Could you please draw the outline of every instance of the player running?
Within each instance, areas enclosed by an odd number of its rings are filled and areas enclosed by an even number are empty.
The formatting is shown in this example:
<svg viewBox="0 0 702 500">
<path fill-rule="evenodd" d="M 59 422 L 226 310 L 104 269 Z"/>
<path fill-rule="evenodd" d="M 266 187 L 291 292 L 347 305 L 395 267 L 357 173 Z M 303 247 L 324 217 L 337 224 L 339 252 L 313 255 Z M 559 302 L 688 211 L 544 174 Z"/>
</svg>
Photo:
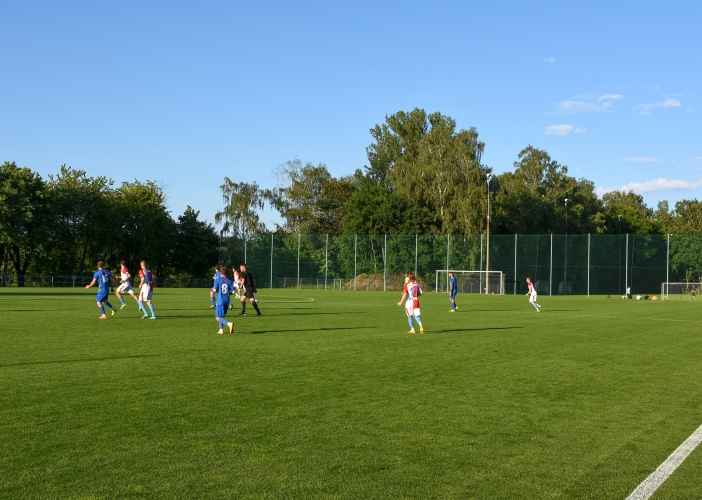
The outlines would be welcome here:
<svg viewBox="0 0 702 500">
<path fill-rule="evenodd" d="M 92 279 L 92 281 L 84 288 L 89 289 L 97 283 L 99 288 L 96 298 L 97 306 L 101 313 L 100 319 L 107 319 L 104 307 L 105 305 L 112 310 L 112 315 L 115 315 L 116 309 L 107 301 L 110 289 L 113 285 L 113 278 L 110 272 L 104 269 L 103 268 L 104 264 L 102 260 L 97 263 L 97 270 Z"/>
<path fill-rule="evenodd" d="M 215 265 L 214 268 L 214 273 L 212 277 L 213 280 L 215 281 L 222 276 L 219 265 Z M 211 304 L 210 309 L 215 308 L 215 300 L 212 294 L 210 294 L 211 296 Z"/>
<path fill-rule="evenodd" d="M 453 272 L 449 272 L 449 288 L 450 296 L 451 308 L 450 312 L 454 312 L 458 309 L 455 301 L 455 299 L 457 292 L 457 280 L 455 277 Z"/>
<path fill-rule="evenodd" d="M 216 334 L 224 334 L 223 328 L 228 327 L 230 335 L 231 333 L 232 335 L 234 326 L 233 322 L 228 322 L 225 317 L 230 305 L 230 296 L 233 292 L 233 284 L 226 276 L 226 268 L 222 267 L 221 273 L 220 277 L 216 279 L 210 293 L 211 298 L 214 299 L 215 292 L 217 294 L 215 315 L 219 325 L 219 329 Z"/>
<path fill-rule="evenodd" d="M 537 302 L 537 292 L 535 287 L 532 283 L 529 277 L 527 276 L 526 281 L 528 288 L 526 295 L 530 295 L 529 302 L 533 305 L 537 312 L 540 312 L 540 306 Z"/>
<path fill-rule="evenodd" d="M 146 314 L 146 311 L 143 306 L 139 301 L 132 287 L 131 281 L 132 277 L 127 268 L 124 259 L 120 263 L 120 271 L 121 283 L 114 293 L 121 303 L 120 309 L 126 308 L 126 303 L 122 297 L 123 293 L 128 293 L 135 301 L 140 309 Z"/>
<path fill-rule="evenodd" d="M 410 328 L 409 333 L 415 333 L 413 321 L 413 316 L 416 320 L 420 329 L 420 333 L 424 333 L 423 325 L 421 321 L 420 312 L 419 297 L 424 293 L 416 281 L 413 273 L 408 274 L 409 281 L 404 285 L 402 299 L 396 304 L 400 307 L 406 298 L 405 309 L 407 315 Z"/>
<path fill-rule="evenodd" d="M 141 308 L 144 313 L 142 319 L 147 319 L 156 320 L 154 308 L 151 302 L 153 292 L 154 282 L 153 274 L 147 268 L 145 260 L 140 262 L 141 268 L 139 272 L 140 282 L 140 292 L 138 301 L 141 303 Z M 152 315 L 150 319 L 143 304 L 144 301 L 146 301 Z"/>
<path fill-rule="evenodd" d="M 247 269 L 246 264 L 240 264 L 240 277 L 244 291 L 243 295 L 241 296 L 242 310 L 239 315 L 246 316 L 246 300 L 249 300 L 257 312 L 257 316 L 262 316 L 259 308 L 257 299 L 253 296 L 256 292 L 256 282 L 254 276 Z"/>
</svg>

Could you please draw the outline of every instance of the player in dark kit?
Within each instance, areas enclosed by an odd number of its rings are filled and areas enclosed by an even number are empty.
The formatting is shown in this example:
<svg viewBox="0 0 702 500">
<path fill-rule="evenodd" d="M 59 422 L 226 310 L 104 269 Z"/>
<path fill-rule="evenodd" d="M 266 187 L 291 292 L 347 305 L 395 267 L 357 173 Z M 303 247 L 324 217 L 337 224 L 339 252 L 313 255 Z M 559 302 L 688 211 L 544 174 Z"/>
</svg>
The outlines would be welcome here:
<svg viewBox="0 0 702 500">
<path fill-rule="evenodd" d="M 256 292 L 256 282 L 254 277 L 247 269 L 246 264 L 240 264 L 240 278 L 243 282 L 244 292 L 241 297 L 242 309 L 240 315 L 246 315 L 246 299 L 250 301 L 257 313 L 257 317 L 262 315 L 259 309 L 257 301 L 254 296 Z"/>
</svg>

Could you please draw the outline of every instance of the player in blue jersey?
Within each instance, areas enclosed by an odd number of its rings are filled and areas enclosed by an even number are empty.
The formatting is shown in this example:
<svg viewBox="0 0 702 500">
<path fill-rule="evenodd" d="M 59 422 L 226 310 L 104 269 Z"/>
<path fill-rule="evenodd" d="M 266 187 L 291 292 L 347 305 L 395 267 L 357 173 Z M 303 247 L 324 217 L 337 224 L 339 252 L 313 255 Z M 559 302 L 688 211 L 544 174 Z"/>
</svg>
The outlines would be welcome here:
<svg viewBox="0 0 702 500">
<path fill-rule="evenodd" d="M 96 298 L 97 306 L 101 313 L 100 319 L 107 319 L 105 312 L 104 306 L 110 307 L 113 316 L 116 312 L 116 308 L 112 306 L 108 300 L 107 301 L 110 289 L 113 285 L 113 278 L 109 271 L 105 270 L 103 261 L 99 261 L 97 264 L 97 270 L 93 277 L 92 281 L 84 288 L 88 289 L 96 284 L 98 285 L 99 289 Z"/>
<path fill-rule="evenodd" d="M 450 296 L 451 308 L 450 312 L 454 312 L 458 309 L 455 301 L 455 299 L 457 292 L 457 280 L 453 272 L 449 272 L 449 288 Z"/>
<path fill-rule="evenodd" d="M 227 276 L 225 267 L 222 267 L 220 276 L 215 279 L 213 288 L 211 289 L 210 294 L 213 302 L 215 294 L 217 295 L 216 302 L 216 308 L 215 315 L 219 325 L 218 334 L 224 334 L 223 328 L 228 327 L 230 335 L 233 333 L 234 323 L 226 321 L 225 317 L 230 305 L 230 296 L 233 292 L 234 287 L 232 281 Z"/>
<path fill-rule="evenodd" d="M 220 270 L 220 266 L 215 264 L 214 269 L 214 273 L 212 277 L 213 280 L 215 281 L 223 275 Z M 215 299 L 212 293 L 211 294 L 211 304 L 210 309 L 215 308 Z"/>
</svg>

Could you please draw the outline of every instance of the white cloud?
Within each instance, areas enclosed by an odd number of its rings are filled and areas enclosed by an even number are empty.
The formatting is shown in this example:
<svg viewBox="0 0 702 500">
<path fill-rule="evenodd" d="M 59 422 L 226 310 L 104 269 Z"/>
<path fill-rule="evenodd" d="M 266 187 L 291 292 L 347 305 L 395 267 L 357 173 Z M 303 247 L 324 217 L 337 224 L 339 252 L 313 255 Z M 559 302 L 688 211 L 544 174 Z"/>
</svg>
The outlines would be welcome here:
<svg viewBox="0 0 702 500">
<path fill-rule="evenodd" d="M 548 135 L 555 135 L 564 136 L 569 134 L 573 132 L 574 127 L 572 125 L 564 124 L 558 125 L 552 125 L 544 128 L 544 133 Z"/>
<path fill-rule="evenodd" d="M 586 129 L 582 128 L 576 128 L 574 132 L 577 134 L 581 134 L 586 132 Z"/>
<path fill-rule="evenodd" d="M 695 157 L 695 160 L 698 161 L 702 161 L 702 157 Z"/>
<path fill-rule="evenodd" d="M 623 98 L 624 96 L 620 94 L 605 94 L 601 96 L 597 99 L 601 102 L 603 101 L 612 100 L 618 100 Z"/>
<path fill-rule="evenodd" d="M 628 162 L 643 163 L 648 163 L 659 162 L 659 159 L 650 157 L 629 157 L 624 160 Z"/>
<path fill-rule="evenodd" d="M 550 57 L 545 59 L 544 58 L 543 62 L 554 63 L 556 62 L 556 58 L 554 57 Z"/>
<path fill-rule="evenodd" d="M 693 190 L 702 188 L 702 179 L 695 181 L 690 181 L 675 179 L 658 178 L 653 180 L 641 183 L 637 182 L 632 182 L 626 185 L 619 187 L 603 188 L 601 187 L 597 189 L 597 194 L 601 196 L 606 193 L 617 190 L 627 192 L 632 191 L 638 194 L 644 194 L 665 191 Z"/>
<path fill-rule="evenodd" d="M 657 101 L 659 102 L 640 104 L 632 109 L 642 115 L 646 115 L 650 114 L 652 109 L 659 108 L 671 108 L 682 107 L 681 102 L 677 99 L 670 98 L 666 98 L 662 101 Z"/>
<path fill-rule="evenodd" d="M 600 96 L 589 95 L 579 96 L 570 100 L 563 100 L 556 104 L 557 113 L 566 114 L 584 112 L 611 112 L 613 102 L 625 97 L 620 94 L 604 94 Z"/>
</svg>

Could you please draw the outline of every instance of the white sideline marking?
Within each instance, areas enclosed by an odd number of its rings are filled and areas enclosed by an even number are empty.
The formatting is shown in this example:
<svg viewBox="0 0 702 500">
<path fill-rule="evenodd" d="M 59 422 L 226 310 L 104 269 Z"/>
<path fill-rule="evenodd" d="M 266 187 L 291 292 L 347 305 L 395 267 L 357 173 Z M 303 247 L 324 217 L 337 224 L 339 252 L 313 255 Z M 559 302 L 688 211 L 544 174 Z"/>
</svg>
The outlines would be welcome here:
<svg viewBox="0 0 702 500">
<path fill-rule="evenodd" d="M 628 496 L 626 500 L 648 500 L 658 488 L 677 468 L 687 457 L 702 441 L 702 425 L 685 441 L 650 475 Z"/>
</svg>

